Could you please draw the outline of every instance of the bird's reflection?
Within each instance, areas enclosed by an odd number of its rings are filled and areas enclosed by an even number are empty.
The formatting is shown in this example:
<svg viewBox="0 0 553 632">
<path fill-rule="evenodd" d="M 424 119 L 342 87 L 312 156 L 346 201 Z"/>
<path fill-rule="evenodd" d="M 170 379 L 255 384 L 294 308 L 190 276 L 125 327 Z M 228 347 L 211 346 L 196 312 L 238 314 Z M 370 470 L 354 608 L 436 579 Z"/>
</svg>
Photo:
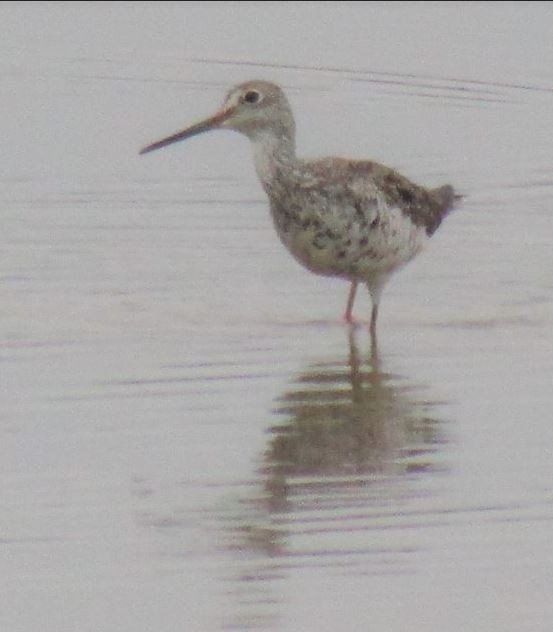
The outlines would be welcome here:
<svg viewBox="0 0 553 632">
<path fill-rule="evenodd" d="M 311 366 L 298 377 L 290 389 L 279 398 L 276 412 L 284 417 L 285 421 L 270 428 L 272 436 L 264 458 L 265 487 L 270 508 L 283 510 L 287 501 L 290 481 L 301 484 L 300 478 L 318 478 L 310 484 L 320 487 L 342 485 L 344 477 L 362 480 L 369 476 L 383 476 L 428 469 L 431 465 L 429 458 L 439 440 L 436 421 L 430 415 L 431 403 L 416 398 L 416 388 L 407 380 L 383 370 L 374 339 L 369 357 L 363 360 L 356 342 L 354 329 L 349 330 L 349 356 L 346 362 L 322 363 Z"/>
<path fill-rule="evenodd" d="M 259 472 L 262 479 L 263 495 L 245 502 L 252 509 L 255 505 L 257 518 L 266 517 L 243 526 L 239 543 L 233 538 L 237 548 L 262 551 L 272 557 L 286 553 L 284 525 L 295 512 L 314 512 L 320 514 L 331 511 L 347 514 L 353 507 L 368 510 L 381 502 L 384 496 L 399 494 L 397 482 L 405 476 L 435 470 L 433 455 L 442 441 L 439 419 L 433 416 L 434 403 L 425 396 L 425 389 L 419 388 L 408 379 L 384 370 L 374 339 L 370 351 L 365 356 L 360 352 L 353 327 L 348 336 L 349 352 L 343 360 L 312 364 L 296 378 L 289 389 L 278 398 L 275 413 L 283 420 L 269 428 L 270 437 Z"/>
<path fill-rule="evenodd" d="M 236 603 L 231 623 L 239 629 L 246 624 L 254 627 L 260 618 L 277 628 L 282 609 L 280 584 L 294 565 L 326 568 L 330 565 L 353 572 L 402 572 L 412 549 L 405 548 L 402 537 L 395 543 L 389 532 L 411 501 L 416 485 L 411 479 L 435 471 L 436 453 L 443 440 L 440 421 L 433 414 L 436 408 L 427 396 L 427 389 L 418 388 L 410 380 L 385 371 L 373 339 L 370 352 L 361 353 L 352 328 L 348 335 L 349 349 L 340 360 L 309 365 L 278 399 L 275 412 L 278 419 L 269 429 L 269 438 L 258 472 L 258 481 L 239 502 L 232 520 L 225 521 L 225 547 L 237 562 L 227 580 L 228 592 Z"/>
</svg>

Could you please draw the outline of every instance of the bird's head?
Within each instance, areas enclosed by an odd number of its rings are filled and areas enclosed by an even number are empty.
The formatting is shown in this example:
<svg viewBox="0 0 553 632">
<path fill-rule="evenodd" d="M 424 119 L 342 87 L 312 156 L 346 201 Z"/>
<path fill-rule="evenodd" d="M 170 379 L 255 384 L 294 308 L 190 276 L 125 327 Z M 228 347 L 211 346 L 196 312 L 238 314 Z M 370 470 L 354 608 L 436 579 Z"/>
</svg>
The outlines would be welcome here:
<svg viewBox="0 0 553 632">
<path fill-rule="evenodd" d="M 229 129 L 245 134 L 253 141 L 263 135 L 269 135 L 294 140 L 295 126 L 291 109 L 285 94 L 279 86 L 269 82 L 259 80 L 255 80 L 238 85 L 230 90 L 220 110 L 210 117 L 172 135 L 145 147 L 139 153 L 144 154 L 208 131 L 216 129 Z"/>
</svg>

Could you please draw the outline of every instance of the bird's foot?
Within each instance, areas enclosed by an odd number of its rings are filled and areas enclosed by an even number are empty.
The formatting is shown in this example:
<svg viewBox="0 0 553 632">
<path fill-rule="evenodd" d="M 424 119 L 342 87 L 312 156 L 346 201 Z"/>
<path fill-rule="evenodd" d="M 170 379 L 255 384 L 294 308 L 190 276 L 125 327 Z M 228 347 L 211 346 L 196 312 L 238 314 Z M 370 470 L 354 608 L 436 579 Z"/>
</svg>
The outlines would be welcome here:
<svg viewBox="0 0 553 632">
<path fill-rule="evenodd" d="M 353 327 L 357 327 L 361 325 L 361 323 L 355 319 L 351 313 L 346 312 L 343 317 L 343 321 L 348 325 Z"/>
</svg>

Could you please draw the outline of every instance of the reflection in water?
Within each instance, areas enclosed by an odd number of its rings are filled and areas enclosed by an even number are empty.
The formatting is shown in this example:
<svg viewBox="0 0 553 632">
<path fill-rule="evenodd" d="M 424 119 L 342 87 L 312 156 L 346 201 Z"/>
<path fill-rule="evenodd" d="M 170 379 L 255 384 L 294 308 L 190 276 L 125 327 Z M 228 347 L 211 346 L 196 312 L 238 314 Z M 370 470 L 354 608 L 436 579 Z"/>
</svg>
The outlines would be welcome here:
<svg viewBox="0 0 553 632">
<path fill-rule="evenodd" d="M 405 557 L 417 547 L 398 538 L 390 538 L 389 529 L 397 526 L 399 515 L 409 512 L 409 500 L 417 493 L 417 474 L 436 472 L 435 454 L 443 440 L 439 420 L 432 415 L 433 404 L 420 396 L 419 389 L 405 378 L 385 371 L 374 347 L 366 359 L 361 354 L 351 329 L 347 360 L 310 365 L 278 399 L 276 414 L 283 420 L 269 428 L 270 438 L 259 472 L 263 491 L 257 498 L 242 499 L 237 517 L 226 523 L 226 546 L 238 555 L 240 569 L 233 579 L 231 593 L 239 604 L 240 617 L 231 625 L 267 625 L 272 610 L 276 618 L 275 584 L 294 566 L 348 568 L 347 572 L 374 573 L 405 572 Z"/>
<path fill-rule="evenodd" d="M 340 488 L 357 487 L 405 473 L 423 471 L 431 468 L 431 455 L 440 441 L 437 420 L 430 415 L 432 403 L 415 398 L 416 388 L 404 378 L 384 371 L 374 344 L 369 357 L 364 361 L 358 349 L 353 328 L 349 333 L 349 355 L 346 362 L 319 363 L 309 367 L 279 399 L 277 414 L 285 416 L 285 421 L 270 428 L 272 436 L 266 452 L 262 472 L 265 476 L 266 506 L 270 512 L 293 510 L 293 499 L 302 493 L 301 503 L 304 508 L 308 500 L 303 494 L 314 491 L 320 504 L 320 494 L 335 494 Z"/>
<path fill-rule="evenodd" d="M 277 412 L 287 416 L 285 424 L 273 427 L 274 438 L 271 442 L 266 456 L 267 470 L 272 481 L 293 476 L 318 475 L 329 476 L 359 474 L 391 474 L 428 467 L 428 454 L 433 451 L 436 440 L 435 426 L 424 407 L 410 398 L 412 386 L 397 376 L 385 372 L 381 369 L 377 352 L 374 347 L 368 362 L 362 362 L 352 330 L 349 337 L 350 351 L 347 363 L 318 364 L 311 367 L 300 376 L 292 389 L 281 397 Z M 281 485 L 273 486 L 276 490 L 285 488 Z"/>
</svg>

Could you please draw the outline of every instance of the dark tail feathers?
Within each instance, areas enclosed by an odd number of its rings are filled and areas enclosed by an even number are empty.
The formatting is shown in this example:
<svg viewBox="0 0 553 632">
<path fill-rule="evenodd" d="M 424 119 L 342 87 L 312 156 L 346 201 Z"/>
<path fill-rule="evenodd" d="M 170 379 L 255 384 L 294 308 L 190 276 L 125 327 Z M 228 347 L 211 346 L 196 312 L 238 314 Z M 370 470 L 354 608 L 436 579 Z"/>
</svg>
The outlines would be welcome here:
<svg viewBox="0 0 553 632">
<path fill-rule="evenodd" d="M 430 193 L 435 203 L 434 208 L 432 225 L 427 228 L 429 235 L 433 233 L 438 227 L 443 219 L 450 211 L 454 209 L 456 205 L 463 197 L 462 195 L 456 193 L 451 185 L 445 185 L 431 190 Z"/>
<path fill-rule="evenodd" d="M 440 208 L 443 217 L 450 211 L 453 209 L 457 201 L 461 200 L 463 196 L 456 194 L 452 186 L 450 185 L 445 185 L 438 188 L 432 189 L 431 193 Z"/>
</svg>

